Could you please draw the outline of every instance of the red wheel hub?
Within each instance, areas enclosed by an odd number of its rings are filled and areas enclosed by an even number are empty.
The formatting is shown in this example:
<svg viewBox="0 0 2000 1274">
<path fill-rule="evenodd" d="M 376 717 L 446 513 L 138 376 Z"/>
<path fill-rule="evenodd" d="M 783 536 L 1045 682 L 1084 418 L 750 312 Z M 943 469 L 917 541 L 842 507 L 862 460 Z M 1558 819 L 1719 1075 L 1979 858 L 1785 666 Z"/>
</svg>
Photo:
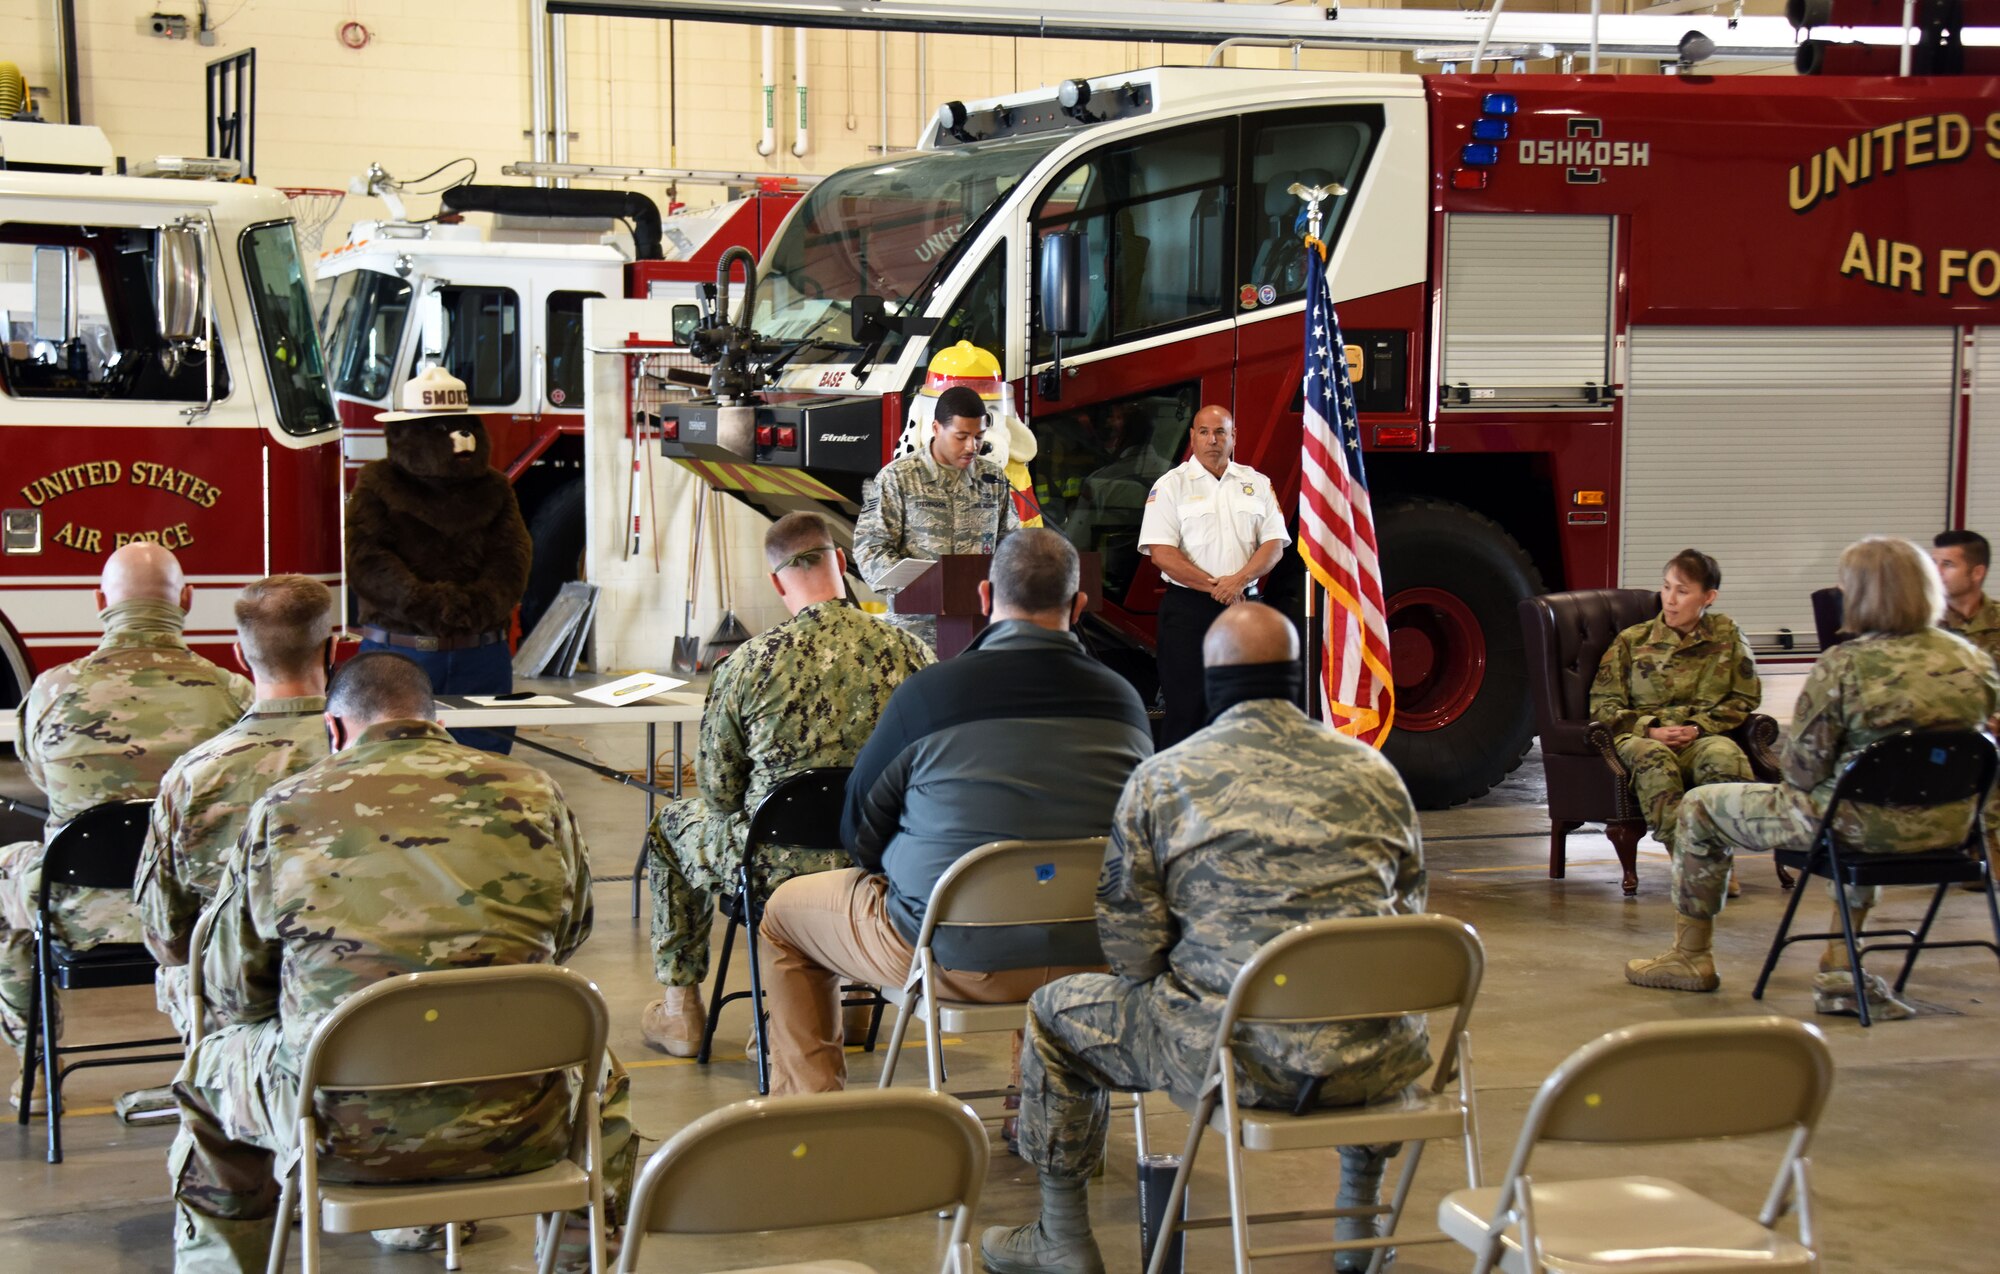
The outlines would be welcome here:
<svg viewBox="0 0 2000 1274">
<path fill-rule="evenodd" d="M 1481 628 L 1472 610 L 1456 595 L 1436 588 L 1415 588 L 1399 592 L 1387 600 L 1393 671 L 1397 697 L 1395 727 L 1416 732 L 1434 731 L 1450 724 L 1463 714 L 1479 693 L 1486 667 L 1486 649 Z"/>
</svg>

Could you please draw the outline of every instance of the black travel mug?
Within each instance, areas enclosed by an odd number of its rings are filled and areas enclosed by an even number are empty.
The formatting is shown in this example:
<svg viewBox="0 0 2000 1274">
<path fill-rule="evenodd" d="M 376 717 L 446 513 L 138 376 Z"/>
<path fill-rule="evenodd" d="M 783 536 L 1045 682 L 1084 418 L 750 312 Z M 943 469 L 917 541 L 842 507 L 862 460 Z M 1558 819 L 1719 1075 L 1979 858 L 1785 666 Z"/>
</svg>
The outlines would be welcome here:
<svg viewBox="0 0 2000 1274">
<path fill-rule="evenodd" d="M 1148 1270 L 1156 1238 L 1163 1228 L 1169 1196 L 1181 1161 L 1180 1156 L 1167 1154 L 1148 1154 L 1139 1158 L 1137 1172 L 1140 1211 L 1141 1271 Z M 1176 1231 L 1169 1244 L 1160 1274 L 1184 1274 L 1184 1232 Z M 1181 1220 L 1187 1217 L 1187 1199 L 1184 1194 L 1180 1214 Z"/>
</svg>

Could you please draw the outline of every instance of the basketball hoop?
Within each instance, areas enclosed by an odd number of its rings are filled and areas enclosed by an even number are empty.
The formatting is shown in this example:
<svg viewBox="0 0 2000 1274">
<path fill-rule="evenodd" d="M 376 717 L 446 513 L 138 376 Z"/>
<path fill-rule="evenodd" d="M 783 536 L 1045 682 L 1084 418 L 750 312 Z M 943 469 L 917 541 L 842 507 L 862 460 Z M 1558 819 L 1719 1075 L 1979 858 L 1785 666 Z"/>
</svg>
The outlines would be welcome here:
<svg viewBox="0 0 2000 1274">
<path fill-rule="evenodd" d="M 296 233 L 302 250 L 309 260 L 315 261 L 320 253 L 323 233 L 345 199 L 347 193 L 335 188 L 280 187 L 291 201 Z"/>
</svg>

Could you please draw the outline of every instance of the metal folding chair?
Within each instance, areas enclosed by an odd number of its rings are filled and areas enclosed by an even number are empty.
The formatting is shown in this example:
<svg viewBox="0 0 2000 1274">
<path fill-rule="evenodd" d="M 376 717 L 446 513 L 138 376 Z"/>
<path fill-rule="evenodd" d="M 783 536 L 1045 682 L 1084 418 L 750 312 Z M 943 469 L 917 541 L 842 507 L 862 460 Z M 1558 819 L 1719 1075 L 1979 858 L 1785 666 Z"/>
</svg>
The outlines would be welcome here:
<svg viewBox="0 0 2000 1274">
<path fill-rule="evenodd" d="M 2000 957 L 2000 906 L 1984 837 L 1983 815 L 2000 762 L 1992 738 L 1977 730 L 1911 731 L 1880 739 L 1858 753 L 1842 772 L 1809 849 L 1776 851 L 1779 864 L 1833 880 L 1842 931 L 1796 934 L 1789 931 L 1806 889 L 1794 890 L 1752 993 L 1759 1000 L 1784 948 L 1795 942 L 1843 939 L 1857 984 L 1861 981 L 1863 956 L 1880 951 L 1908 952 L 1894 986 L 1901 993 L 1922 950 L 1980 946 Z M 1971 818 L 1962 835 L 1951 843 L 1907 853 L 1868 852 L 1865 847 L 1843 846 L 1834 829 L 1841 810 L 1857 805 L 1915 808 L 1970 802 Z M 1855 930 L 1847 888 L 1881 885 L 1935 885 L 1935 891 L 1919 928 Z M 1931 942 L 1928 937 L 1942 902 L 1954 883 L 1982 885 L 1995 938 Z M 1872 1024 L 1866 996 L 1857 992 L 1857 1013 L 1864 1029 Z M 1862 938 L 1904 938 L 1860 946 Z"/>
<path fill-rule="evenodd" d="M 934 949 L 940 931 L 1028 927 L 1048 932 L 1060 926 L 1088 926 L 1094 942 L 1096 891 L 1106 852 L 1107 837 L 1042 841 L 1012 840 L 985 844 L 962 857 L 940 877 L 932 889 L 908 976 L 901 988 L 883 990 L 898 1009 L 878 1086 L 891 1087 L 911 1021 L 921 1021 L 926 1032 L 925 1047 L 929 1088 L 943 1092 L 945 1073 L 941 1043 L 943 1035 L 1020 1030 L 1025 1024 L 1027 1001 L 988 1003 L 939 998 L 935 987 L 939 966 Z M 957 1093 L 963 1099 L 1004 1096 L 1012 1089 Z"/>
<path fill-rule="evenodd" d="M 1833 1061 L 1817 1029 L 1789 1018 L 1764 1017 L 1648 1023 L 1608 1033 L 1573 1053 L 1542 1083 L 1503 1179 L 1497 1187 L 1453 1192 L 1439 1206 L 1439 1224 L 1453 1239 L 1476 1254 L 1475 1274 L 1498 1268 L 1512 1274 L 1601 1274 L 1655 1268 L 1681 1274 L 1816 1272 L 1806 1150 L 1833 1079 Z M 1649 1176 L 1546 1180 L 1529 1176 L 1532 1153 L 1544 1141 L 1596 1144 L 1666 1144 L 1780 1132 L 1791 1134 L 1762 1209 L 1754 1221 L 1672 1180 Z M 1795 1208 L 1799 1216 L 1797 1242 L 1774 1231 L 1778 1219 Z"/>
<path fill-rule="evenodd" d="M 81 1069 L 181 1060 L 178 1036 L 63 1046 L 55 1038 L 58 992 L 152 984 L 158 965 L 142 943 L 107 943 L 83 949 L 72 948 L 59 936 L 50 905 L 57 887 L 110 889 L 130 894 L 147 831 L 152 801 L 110 802 L 84 811 L 58 832 L 45 849 L 36 904 L 34 959 L 36 993 L 29 1006 L 19 1123 L 28 1124 L 37 1062 L 43 1067 L 48 1109 L 48 1163 L 62 1163 L 62 1083 L 71 1072 Z M 66 1055 L 118 1053 L 62 1064 Z M 171 1045 L 175 1051 L 128 1055 L 132 1049 L 153 1049 Z"/>
<path fill-rule="evenodd" d="M 284 1176 L 278 1230 L 270 1252 L 269 1274 L 283 1270 L 290 1217 L 299 1214 L 303 1274 L 319 1270 L 319 1232 L 345 1233 L 434 1224 L 446 1225 L 448 1270 L 458 1268 L 456 1222 L 536 1213 L 547 1219 L 540 1267 L 543 1274 L 554 1271 L 563 1212 L 590 1209 L 592 1271 L 606 1270 L 603 1162 L 600 1140 L 599 1082 L 607 1049 L 608 1013 L 596 985 L 569 969 L 545 964 L 407 973 L 375 984 L 344 1001 L 317 1026 L 305 1053 L 292 1120 L 298 1162 Z M 579 1083 L 567 1157 L 548 1167 L 514 1175 L 464 1180 L 353 1184 L 324 1181 L 314 1094 L 323 1089 L 345 1092 L 394 1091 L 545 1075 L 573 1071 Z"/>
<path fill-rule="evenodd" d="M 1440 914 L 1327 919 L 1296 927 L 1267 942 L 1239 969 L 1224 1007 L 1204 1084 L 1198 1094 L 1170 1094 L 1178 1105 L 1192 1108 L 1192 1122 L 1147 1269 L 1160 1274 L 1176 1232 L 1230 1225 L 1236 1274 L 1248 1274 L 1257 1258 L 1313 1252 L 1373 1250 L 1370 1273 L 1375 1274 L 1390 1247 L 1451 1241 L 1447 1233 L 1403 1234 L 1397 1232 L 1426 1140 L 1452 1139 L 1461 1142 L 1470 1186 L 1481 1183 L 1480 1147 L 1467 1024 L 1484 973 L 1484 949 L 1471 926 Z M 1443 1012 L 1454 1010 L 1450 1032 L 1432 1042 L 1437 1061 L 1429 1082 L 1381 1102 L 1349 1107 L 1312 1107 L 1302 1112 L 1245 1107 L 1238 1103 L 1234 1050 L 1239 1026 L 1328 1024 Z M 1252 1215 L 1247 1199 L 1242 1152 L 1309 1149 L 1409 1142 L 1391 1203 L 1361 1208 L 1330 1208 Z M 1355 1216 L 1388 1218 L 1387 1233 L 1377 1238 L 1297 1244 L 1258 1251 L 1250 1247 L 1250 1225 Z M 1231 1211 L 1225 1216 L 1181 1219 L 1182 1202 L 1205 1131 L 1224 1136 Z"/>
<path fill-rule="evenodd" d="M 718 907 L 727 921 L 721 953 L 715 969 L 710 1003 L 696 1063 L 708 1065 L 721 1008 L 732 1001 L 752 999 L 757 1085 L 760 1096 L 769 1093 L 769 1052 L 758 946 L 759 925 L 765 899 L 756 886 L 755 865 L 759 852 L 768 845 L 841 852 L 839 825 L 850 767 L 814 767 L 789 776 L 770 791 L 753 812 L 747 829 L 745 853 L 738 867 L 735 890 L 718 898 Z M 724 993 L 728 971 L 738 930 L 745 932 L 750 972 L 750 989 Z M 875 1013 L 864 1047 L 873 1052 L 883 1002 L 874 988 L 848 984 L 842 992 L 865 993 L 865 997 L 843 1002 L 848 1006 L 873 1005 Z"/>
<path fill-rule="evenodd" d="M 942 1274 L 976 1274 L 970 1231 L 987 1171 L 988 1149 L 984 1126 L 963 1104 L 929 1090 L 863 1090 L 748 1100 L 708 1114 L 679 1131 L 645 1166 L 635 1188 L 618 1269 L 636 1272 L 646 1234 L 722 1235 L 811 1228 L 949 1210 L 952 1220 Z M 809 1264 L 732 1271 L 736 1274 L 874 1274 L 866 1265 L 821 1259 Z"/>
</svg>

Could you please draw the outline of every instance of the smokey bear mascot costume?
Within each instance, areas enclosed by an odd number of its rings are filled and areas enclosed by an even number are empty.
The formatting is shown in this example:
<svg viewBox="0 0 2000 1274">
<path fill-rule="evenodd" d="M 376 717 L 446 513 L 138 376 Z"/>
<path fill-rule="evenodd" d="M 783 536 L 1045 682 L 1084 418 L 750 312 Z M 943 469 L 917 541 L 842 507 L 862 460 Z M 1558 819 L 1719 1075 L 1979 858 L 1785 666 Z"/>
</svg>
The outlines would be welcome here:
<svg viewBox="0 0 2000 1274">
<path fill-rule="evenodd" d="M 387 456 L 363 467 L 346 510 L 347 579 L 357 598 L 363 651 L 387 648 L 424 667 L 436 692 L 450 694 L 504 694 L 513 690 L 508 628 L 510 615 L 526 590 L 532 545 L 509 480 L 489 464 L 489 439 L 461 381 L 433 366 L 403 386 L 400 410 L 376 417 L 385 426 Z M 512 749 L 511 731 L 453 730 L 460 743 L 504 753 Z"/>
</svg>

